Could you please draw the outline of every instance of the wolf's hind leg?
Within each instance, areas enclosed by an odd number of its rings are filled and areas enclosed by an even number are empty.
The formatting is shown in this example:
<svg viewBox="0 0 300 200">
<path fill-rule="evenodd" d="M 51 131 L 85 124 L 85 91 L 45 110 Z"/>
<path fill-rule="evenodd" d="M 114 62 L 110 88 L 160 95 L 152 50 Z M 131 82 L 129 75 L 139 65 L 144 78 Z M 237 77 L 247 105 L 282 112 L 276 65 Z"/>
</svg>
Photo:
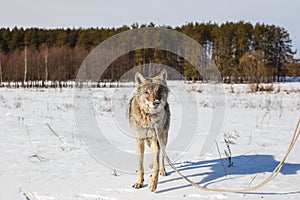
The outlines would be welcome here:
<svg viewBox="0 0 300 200">
<path fill-rule="evenodd" d="M 160 167 L 159 174 L 162 176 L 167 176 L 167 172 L 166 172 L 164 160 L 165 160 L 163 152 L 160 150 Z"/>
</svg>

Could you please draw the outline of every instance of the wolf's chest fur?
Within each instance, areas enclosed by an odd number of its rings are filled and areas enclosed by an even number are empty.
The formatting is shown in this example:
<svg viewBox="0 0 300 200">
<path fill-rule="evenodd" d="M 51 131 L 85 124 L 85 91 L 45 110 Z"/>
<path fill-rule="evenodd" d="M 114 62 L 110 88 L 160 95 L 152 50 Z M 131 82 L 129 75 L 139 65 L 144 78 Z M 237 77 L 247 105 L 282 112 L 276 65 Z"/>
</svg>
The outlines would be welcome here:
<svg viewBox="0 0 300 200">
<path fill-rule="evenodd" d="M 166 104 L 165 108 L 159 112 L 153 114 L 149 114 L 144 111 L 138 104 L 134 98 L 130 100 L 130 109 L 129 114 L 131 125 L 134 131 L 136 137 L 142 139 L 154 137 L 156 136 L 155 129 L 160 134 L 165 127 L 169 116 L 168 104 Z"/>
</svg>

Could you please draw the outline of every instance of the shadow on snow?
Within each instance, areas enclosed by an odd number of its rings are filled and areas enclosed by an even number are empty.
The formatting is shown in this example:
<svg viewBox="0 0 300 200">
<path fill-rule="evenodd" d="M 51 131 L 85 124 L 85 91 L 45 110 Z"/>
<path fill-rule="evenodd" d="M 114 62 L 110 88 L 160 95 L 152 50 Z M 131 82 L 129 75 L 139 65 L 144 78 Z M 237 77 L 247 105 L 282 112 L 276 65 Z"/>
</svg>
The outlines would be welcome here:
<svg viewBox="0 0 300 200">
<path fill-rule="evenodd" d="M 208 160 L 193 162 L 175 163 L 175 165 L 186 177 L 191 178 L 199 177 L 199 178 L 203 177 L 202 181 L 194 181 L 198 184 L 202 185 L 206 187 L 211 184 L 216 182 L 223 181 L 219 179 L 227 176 L 226 175 L 222 163 L 223 161 L 228 175 L 255 175 L 259 173 L 268 172 L 273 172 L 273 171 L 279 163 L 279 161 L 276 161 L 272 155 L 242 155 L 240 156 L 232 157 L 233 167 L 228 168 L 228 159 L 226 158 L 222 159 L 222 161 L 219 159 Z M 281 174 L 286 175 L 296 174 L 299 169 L 300 171 L 300 164 L 285 163 L 282 168 L 280 172 Z M 167 189 L 159 190 L 155 193 L 161 193 L 184 188 L 193 186 L 191 184 L 179 185 L 181 186 L 172 187 Z M 165 180 L 161 180 L 158 184 L 164 184 L 170 182 L 181 180 L 183 178 L 179 177 L 174 178 L 170 178 Z M 295 192 L 285 193 L 278 193 L 281 194 L 287 194 L 300 193 L 300 191 Z M 202 167 L 201 173 L 195 173 L 195 170 L 199 169 L 199 172 Z M 173 170 L 168 173 L 169 175 L 177 172 L 173 171 Z M 275 193 L 262 193 L 265 194 L 277 194 Z M 208 169 L 207 172 L 202 172 L 206 169 Z"/>
</svg>

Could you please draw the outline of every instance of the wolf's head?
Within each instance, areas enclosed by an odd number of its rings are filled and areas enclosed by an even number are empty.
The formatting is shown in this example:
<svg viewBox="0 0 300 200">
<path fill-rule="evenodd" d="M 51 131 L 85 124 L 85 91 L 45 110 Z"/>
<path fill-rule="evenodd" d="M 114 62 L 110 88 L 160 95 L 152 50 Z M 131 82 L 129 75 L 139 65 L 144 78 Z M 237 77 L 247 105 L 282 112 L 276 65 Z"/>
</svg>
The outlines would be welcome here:
<svg viewBox="0 0 300 200">
<path fill-rule="evenodd" d="M 153 114 L 159 112 L 164 109 L 164 108 L 167 103 L 168 92 L 169 92 L 168 88 L 166 84 L 167 73 L 166 70 L 162 70 L 160 74 L 153 78 L 146 78 L 141 74 L 138 72 L 136 73 L 135 78 L 137 85 L 136 99 L 139 105 L 146 113 Z"/>
</svg>

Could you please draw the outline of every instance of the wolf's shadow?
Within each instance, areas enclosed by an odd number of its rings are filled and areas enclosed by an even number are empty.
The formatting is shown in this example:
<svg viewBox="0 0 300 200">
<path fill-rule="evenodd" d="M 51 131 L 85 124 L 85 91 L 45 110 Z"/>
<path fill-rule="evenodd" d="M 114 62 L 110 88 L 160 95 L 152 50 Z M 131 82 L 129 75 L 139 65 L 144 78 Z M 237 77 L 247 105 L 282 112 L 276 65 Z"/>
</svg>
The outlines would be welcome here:
<svg viewBox="0 0 300 200">
<path fill-rule="evenodd" d="M 207 186 L 212 183 L 221 178 L 226 176 L 224 166 L 228 175 L 254 175 L 259 173 L 268 172 L 272 172 L 279 163 L 279 161 L 276 161 L 272 155 L 242 155 L 240 156 L 232 157 L 233 167 L 227 167 L 228 163 L 228 159 L 216 159 L 200 161 L 195 162 L 175 163 L 175 167 L 189 178 L 195 177 L 204 178 L 196 183 L 202 185 Z M 300 169 L 300 164 L 285 163 L 282 168 L 280 172 L 281 174 L 286 175 L 296 174 Z M 161 193 L 179 189 L 193 186 L 190 184 L 186 184 L 169 188 L 168 189 L 158 190 L 157 193 Z M 183 179 L 178 176 L 175 178 L 166 178 L 158 183 L 161 184 L 176 181 Z M 200 170 L 202 168 L 210 169 L 207 172 L 195 173 L 196 168 Z M 171 171 L 168 173 L 169 175 L 177 172 Z M 191 175 L 191 169 L 193 173 Z M 295 192 L 300 194 L 300 192 Z"/>
</svg>

